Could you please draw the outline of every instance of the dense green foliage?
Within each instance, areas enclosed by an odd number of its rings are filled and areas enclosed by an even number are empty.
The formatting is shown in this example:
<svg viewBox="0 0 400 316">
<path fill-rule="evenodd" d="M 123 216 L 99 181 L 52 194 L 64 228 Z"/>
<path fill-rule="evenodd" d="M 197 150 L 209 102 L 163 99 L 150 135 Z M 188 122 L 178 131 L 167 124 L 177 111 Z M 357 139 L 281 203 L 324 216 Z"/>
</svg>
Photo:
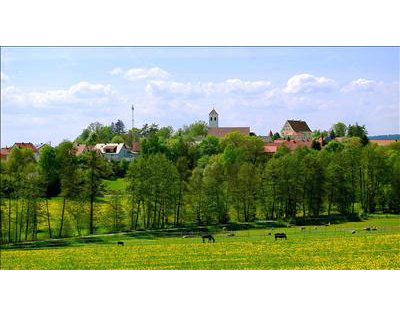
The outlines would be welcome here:
<svg viewBox="0 0 400 316">
<path fill-rule="evenodd" d="M 380 147 L 362 140 L 367 133 L 364 126 L 349 126 L 345 132 L 356 136 L 347 138 L 341 143 L 332 141 L 322 148 L 312 148 L 300 147 L 293 151 L 282 145 L 272 157 L 264 153 L 264 143 L 255 136 L 242 136 L 234 132 L 220 139 L 207 135 L 207 125 L 203 122 L 198 122 L 174 132 L 170 127 L 160 128 L 156 125 L 145 125 L 141 130 L 125 132 L 123 127 L 119 122 L 110 127 L 92 124 L 79 137 L 88 143 L 100 139 L 107 130 L 116 131 L 112 137 L 138 137 L 141 143 L 140 156 L 132 161 L 108 162 L 94 151 L 88 151 L 76 156 L 73 142 L 64 141 L 54 148 L 46 145 L 41 151 L 39 161 L 35 160 L 32 152 L 14 148 L 7 161 L 1 164 L 1 190 L 0 239 L 7 242 L 35 239 L 45 231 L 49 237 L 59 237 L 103 231 L 114 231 L 163 228 L 172 226 L 225 224 L 229 222 L 250 222 L 258 219 L 295 221 L 299 218 L 317 218 L 322 215 L 339 214 L 346 216 L 362 215 L 379 211 L 400 213 L 400 143 Z M 117 179 L 124 176 L 124 185 L 104 185 L 106 180 Z M 55 215 L 53 200 L 49 209 L 49 200 L 56 196 L 59 207 Z M 340 136 L 343 131 L 340 125 L 333 127 Z"/>
</svg>

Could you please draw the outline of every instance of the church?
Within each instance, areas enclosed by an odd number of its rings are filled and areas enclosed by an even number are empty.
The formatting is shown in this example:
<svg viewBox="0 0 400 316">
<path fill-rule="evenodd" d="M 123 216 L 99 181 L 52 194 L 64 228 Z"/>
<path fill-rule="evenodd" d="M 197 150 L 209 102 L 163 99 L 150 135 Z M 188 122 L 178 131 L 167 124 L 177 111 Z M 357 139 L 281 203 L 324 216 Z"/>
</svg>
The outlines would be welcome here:
<svg viewBox="0 0 400 316">
<path fill-rule="evenodd" d="M 250 127 L 219 127 L 219 123 L 218 114 L 214 108 L 209 114 L 209 120 L 208 135 L 209 135 L 222 138 L 223 137 L 228 134 L 233 132 L 237 132 L 242 135 L 244 136 L 248 136 L 251 134 L 250 129 Z"/>
<path fill-rule="evenodd" d="M 279 146 L 284 145 L 290 149 L 294 149 L 300 146 L 311 148 L 312 142 L 312 132 L 307 123 L 302 120 L 287 120 L 284 124 L 280 132 L 280 136 L 278 139 L 274 139 L 272 131 L 269 132 L 269 135 L 265 136 L 256 135 L 256 134 L 250 131 L 250 127 L 219 127 L 219 116 L 216 110 L 214 109 L 209 113 L 208 134 L 216 137 L 221 138 L 232 132 L 236 132 L 244 136 L 254 136 L 263 141 L 264 143 L 264 153 L 273 155 L 277 150 Z"/>
</svg>

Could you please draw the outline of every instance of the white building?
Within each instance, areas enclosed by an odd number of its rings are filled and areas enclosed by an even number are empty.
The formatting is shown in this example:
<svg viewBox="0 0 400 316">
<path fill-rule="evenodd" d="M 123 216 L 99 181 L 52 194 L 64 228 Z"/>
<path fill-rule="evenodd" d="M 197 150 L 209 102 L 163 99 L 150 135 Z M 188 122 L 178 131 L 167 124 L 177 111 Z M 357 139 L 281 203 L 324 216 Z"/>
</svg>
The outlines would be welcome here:
<svg viewBox="0 0 400 316">
<path fill-rule="evenodd" d="M 100 151 L 104 158 L 110 161 L 119 161 L 122 159 L 129 161 L 137 157 L 139 153 L 135 152 L 132 152 L 130 148 L 128 147 L 123 143 L 108 143 L 106 144 L 102 143 L 98 143 L 100 144 L 96 144 L 95 149 Z"/>
</svg>

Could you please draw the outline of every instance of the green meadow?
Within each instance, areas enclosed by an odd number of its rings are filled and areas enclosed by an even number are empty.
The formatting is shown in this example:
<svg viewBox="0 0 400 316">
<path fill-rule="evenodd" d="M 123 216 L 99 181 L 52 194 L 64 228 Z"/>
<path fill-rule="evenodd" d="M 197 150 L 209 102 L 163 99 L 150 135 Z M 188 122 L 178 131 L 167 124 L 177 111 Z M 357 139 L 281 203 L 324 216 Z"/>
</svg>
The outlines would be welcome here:
<svg viewBox="0 0 400 316">
<path fill-rule="evenodd" d="M 400 216 L 388 215 L 381 216 L 377 215 L 361 222 L 350 222 L 328 226 L 322 225 L 317 226 L 252 229 L 232 231 L 220 231 L 213 233 L 216 243 L 203 243 L 199 232 L 194 231 L 190 234 L 178 231 L 143 231 L 126 233 L 98 235 L 89 237 L 71 238 L 23 243 L 19 245 L 3 245 L 1 253 L 1 269 L 47 269 L 165 269 L 396 269 L 400 269 Z M 277 232 L 287 233 L 287 240 L 275 240 L 273 235 Z M 365 227 L 377 227 L 377 231 L 364 231 Z M 124 246 L 117 246 L 118 241 L 124 242 Z M 182 238 L 186 234 L 191 238 Z M 235 237 L 228 237 L 232 232 Z"/>
</svg>

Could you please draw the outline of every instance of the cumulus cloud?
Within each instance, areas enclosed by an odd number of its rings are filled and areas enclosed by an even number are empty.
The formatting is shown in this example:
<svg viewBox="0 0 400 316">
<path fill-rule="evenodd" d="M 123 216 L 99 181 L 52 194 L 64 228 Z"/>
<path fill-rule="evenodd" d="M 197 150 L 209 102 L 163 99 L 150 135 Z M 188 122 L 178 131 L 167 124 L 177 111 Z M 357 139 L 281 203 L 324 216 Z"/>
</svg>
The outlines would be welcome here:
<svg viewBox="0 0 400 316">
<path fill-rule="evenodd" d="M 311 74 L 300 74 L 292 77 L 287 81 L 287 86 L 282 90 L 286 93 L 304 93 L 323 92 L 330 91 L 336 86 L 336 82 L 332 79 L 327 78 L 323 77 L 317 77 Z"/>
<path fill-rule="evenodd" d="M 1 72 L 1 81 L 5 81 L 8 80 L 8 77 L 5 73 Z"/>
<path fill-rule="evenodd" d="M 117 67 L 113 69 L 109 72 L 111 75 L 118 75 L 124 72 L 123 71 L 121 68 Z"/>
<path fill-rule="evenodd" d="M 362 78 L 360 78 L 350 82 L 347 86 L 342 89 L 342 91 L 346 93 L 353 92 L 376 92 L 379 88 L 383 86 L 383 82 L 379 82 Z"/>
<path fill-rule="evenodd" d="M 109 98 L 114 96 L 116 92 L 112 89 L 110 85 L 96 84 L 83 81 L 70 86 L 68 89 L 50 90 L 42 92 L 25 92 L 20 90 L 13 86 L 8 87 L 2 91 L 2 101 L 28 105 L 32 104 L 35 106 L 43 106 L 60 103 L 83 103 L 87 104 L 104 103 L 111 100 Z"/>
<path fill-rule="evenodd" d="M 229 79 L 222 82 L 204 82 L 206 83 L 199 82 L 195 83 L 187 82 L 188 83 L 171 81 L 150 81 L 146 86 L 145 91 L 154 96 L 185 96 L 206 95 L 210 95 L 215 93 L 226 94 L 234 93 L 247 95 L 248 94 L 260 94 L 266 92 L 269 88 L 271 84 L 269 81 L 244 81 L 240 79 Z"/>
<path fill-rule="evenodd" d="M 123 77 L 126 79 L 132 80 L 145 79 L 165 79 L 171 76 L 168 72 L 158 67 L 154 67 L 150 68 L 133 68 L 128 70 L 124 72 Z"/>
</svg>

